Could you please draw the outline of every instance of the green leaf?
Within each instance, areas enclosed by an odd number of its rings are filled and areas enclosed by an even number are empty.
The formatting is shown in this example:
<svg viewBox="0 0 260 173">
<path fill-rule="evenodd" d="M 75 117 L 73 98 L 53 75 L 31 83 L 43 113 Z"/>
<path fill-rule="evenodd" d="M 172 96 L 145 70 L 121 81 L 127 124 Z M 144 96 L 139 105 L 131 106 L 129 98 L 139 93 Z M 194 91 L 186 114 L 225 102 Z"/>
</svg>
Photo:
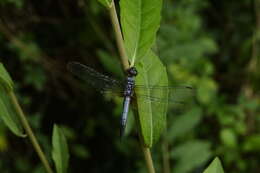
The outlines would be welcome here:
<svg viewBox="0 0 260 173">
<path fill-rule="evenodd" d="M 141 94 L 147 96 L 151 95 L 167 99 L 167 91 L 153 91 L 153 93 L 149 93 L 149 90 L 147 90 L 146 93 L 140 93 L 136 92 L 139 117 L 139 121 L 141 129 L 140 128 L 141 132 L 145 146 L 150 147 L 157 141 L 166 124 L 166 116 L 168 103 L 158 102 L 150 102 L 138 96 Z M 162 86 L 168 86 L 168 81 L 166 69 L 157 56 L 150 50 L 147 55 L 136 65 L 137 71 L 138 69 L 138 74 L 136 78 L 136 83 L 140 85 L 149 86 L 157 85 Z"/>
<path fill-rule="evenodd" d="M 13 82 L 9 74 L 4 67 L 2 63 L 0 63 L 0 116 L 8 128 L 16 135 L 20 137 L 24 137 L 26 136 L 24 133 L 22 126 L 20 125 L 19 116 L 18 116 L 10 97 L 8 93 L 12 92 L 13 88 Z"/>
<path fill-rule="evenodd" d="M 211 157 L 212 153 L 210 149 L 210 143 L 206 141 L 196 140 L 192 140 L 194 141 L 189 141 L 185 143 L 175 147 L 170 153 L 170 156 L 178 160 L 178 163 L 174 168 L 173 172 L 184 173 L 190 172 L 194 169 L 201 166 L 206 163 L 209 159 Z M 196 159 L 195 157 L 196 155 Z"/>
<path fill-rule="evenodd" d="M 185 134 L 190 132 L 195 126 L 199 124 L 200 121 L 202 116 L 202 112 L 201 108 L 199 108 L 195 107 L 183 115 L 181 116 L 177 116 L 173 121 L 172 125 L 171 125 L 168 133 L 169 135 L 167 136 L 168 140 L 173 141 L 178 137 L 180 136 L 184 136 Z"/>
<path fill-rule="evenodd" d="M 13 89 L 13 84 L 12 80 L 10 76 L 4 67 L 2 63 L 0 63 L 0 85 L 4 86 L 5 88 L 9 90 L 9 91 Z"/>
<path fill-rule="evenodd" d="M 52 148 L 53 146 L 52 153 L 52 157 L 55 163 L 57 173 L 66 173 L 67 171 L 69 159 L 69 154 L 68 147 L 65 136 L 64 135 L 62 130 L 56 125 L 55 124 L 53 129 L 52 144 Z"/>
<path fill-rule="evenodd" d="M 197 93 L 199 102 L 203 103 L 201 104 L 206 104 L 210 103 L 213 99 L 216 93 L 217 89 L 216 83 L 211 79 L 207 78 L 202 78 L 200 81 L 200 83 L 197 88 Z"/>
<path fill-rule="evenodd" d="M 217 156 L 209 166 L 203 173 L 224 173 L 224 171 L 222 167 L 221 162 Z"/>
<path fill-rule="evenodd" d="M 106 7 L 109 7 L 110 8 L 112 4 L 112 0 L 98 0 L 100 3 Z"/>
<path fill-rule="evenodd" d="M 9 95 L 7 94 L 11 91 L 8 91 L 7 87 L 4 87 L 4 85 L 0 85 L 0 116 L 7 127 L 16 135 L 20 137 L 24 137 L 26 136 L 24 133 L 23 128 L 20 123 L 19 118 Z"/>
<path fill-rule="evenodd" d="M 143 58 L 150 49 L 155 40 L 156 34 L 160 24 L 161 14 L 162 0 L 121 0 L 120 2 L 121 18 L 121 22 L 124 39 L 126 49 L 129 59 L 132 64 L 135 60 L 140 60 L 140 58 Z"/>
<path fill-rule="evenodd" d="M 253 134 L 253 135 L 246 137 L 245 141 L 244 139 L 243 149 L 244 151 L 249 152 L 254 152 L 258 151 L 259 153 L 260 149 L 260 135 L 258 134 Z"/>
<path fill-rule="evenodd" d="M 234 148 L 236 147 L 238 143 L 237 142 L 237 138 L 235 132 L 234 133 L 233 129 L 229 128 L 225 128 L 221 130 L 220 135 L 221 140 L 223 144 L 227 146 L 227 147 Z"/>
</svg>

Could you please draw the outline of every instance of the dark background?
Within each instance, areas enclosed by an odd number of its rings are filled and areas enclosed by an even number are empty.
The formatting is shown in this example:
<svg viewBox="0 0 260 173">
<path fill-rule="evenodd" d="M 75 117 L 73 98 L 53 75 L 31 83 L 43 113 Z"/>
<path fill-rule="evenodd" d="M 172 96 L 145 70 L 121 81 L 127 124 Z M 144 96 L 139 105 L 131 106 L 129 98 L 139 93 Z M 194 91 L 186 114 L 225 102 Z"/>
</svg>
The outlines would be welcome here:
<svg viewBox="0 0 260 173">
<path fill-rule="evenodd" d="M 108 11 L 95 0 L 55 0 L 34 1 L 30 0 L 1 0 L 0 5 L 0 60 L 5 66 L 15 82 L 16 93 L 23 108 L 44 150 L 50 159 L 52 127 L 54 123 L 61 125 L 66 135 L 69 144 L 70 154 L 69 172 L 89 172 L 93 173 L 110 172 L 122 172 L 127 173 L 140 172 L 146 172 L 142 151 L 139 145 L 136 127 L 131 114 L 129 120 L 126 138 L 120 142 L 119 135 L 119 119 L 121 108 L 120 100 L 106 98 L 92 89 L 88 89 L 65 69 L 68 61 L 77 61 L 90 66 L 99 71 L 120 79 L 123 75 L 120 64 L 114 36 L 109 17 Z M 168 173 L 167 169 L 170 164 L 171 171 L 176 173 L 201 172 L 205 167 L 215 156 L 219 156 L 227 173 L 260 173 L 260 137 L 259 133 L 260 109 L 259 103 L 260 73 L 259 69 L 260 43 L 260 0 L 254 0 L 203 0 L 164 0 L 164 6 L 162 12 L 162 20 L 157 42 L 160 58 L 167 68 L 172 83 L 189 83 L 197 89 L 194 98 L 196 104 L 191 108 L 176 115 L 173 111 L 168 113 L 167 130 L 161 139 L 152 149 L 155 166 L 158 172 Z M 0 173 L 37 173 L 44 172 L 39 160 L 28 139 L 18 138 L 11 133 L 1 121 L 0 126 Z"/>
</svg>

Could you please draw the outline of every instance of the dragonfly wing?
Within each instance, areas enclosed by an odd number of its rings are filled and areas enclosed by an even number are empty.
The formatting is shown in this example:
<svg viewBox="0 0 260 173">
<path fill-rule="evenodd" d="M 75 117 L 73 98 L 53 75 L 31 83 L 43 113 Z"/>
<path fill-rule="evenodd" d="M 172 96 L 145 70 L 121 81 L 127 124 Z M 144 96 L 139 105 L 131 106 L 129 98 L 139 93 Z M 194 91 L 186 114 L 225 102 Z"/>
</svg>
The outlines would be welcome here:
<svg viewBox="0 0 260 173">
<path fill-rule="evenodd" d="M 192 87 L 183 85 L 173 86 L 150 86 L 140 85 L 136 85 L 135 88 L 135 93 L 139 99 L 142 99 L 147 101 L 158 102 L 168 102 L 169 104 L 173 104 L 180 105 L 185 104 L 191 100 L 193 100 L 192 99 L 194 95 L 194 90 Z"/>
<path fill-rule="evenodd" d="M 124 88 L 124 84 L 108 76 L 102 74 L 89 67 L 82 64 L 78 62 L 69 62 L 67 66 L 68 70 L 73 74 L 85 82 L 90 85 L 94 88 L 102 92 L 103 93 L 122 93 Z"/>
</svg>

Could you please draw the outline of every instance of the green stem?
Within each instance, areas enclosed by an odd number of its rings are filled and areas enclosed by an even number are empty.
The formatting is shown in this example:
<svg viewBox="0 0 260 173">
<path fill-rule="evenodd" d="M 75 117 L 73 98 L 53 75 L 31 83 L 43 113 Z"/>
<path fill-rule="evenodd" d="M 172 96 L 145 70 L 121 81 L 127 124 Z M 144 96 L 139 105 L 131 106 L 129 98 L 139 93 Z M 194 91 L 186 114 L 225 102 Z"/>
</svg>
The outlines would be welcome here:
<svg viewBox="0 0 260 173">
<path fill-rule="evenodd" d="M 18 114 L 22 124 L 35 150 L 43 164 L 47 172 L 48 173 L 53 173 L 53 172 L 42 150 L 31 128 L 20 106 L 14 93 L 12 92 L 13 91 L 9 92 L 10 97 L 12 102 L 13 103 L 16 110 Z"/>
<path fill-rule="evenodd" d="M 117 14 L 115 6 L 114 1 L 112 0 L 112 3 L 110 9 L 109 7 L 110 18 L 114 29 L 116 40 L 116 41 L 119 51 L 121 62 L 125 70 L 127 70 L 130 66 L 129 67 L 128 57 L 125 48 L 121 30 Z M 146 163 L 147 168 L 149 173 L 155 173 L 155 168 L 154 170 L 153 162 L 151 154 L 150 149 L 146 147 L 140 142 L 142 146 L 141 148 L 142 148 L 144 155 Z M 139 136 L 141 136 L 140 134 L 140 130 L 139 132 Z M 140 140 L 141 142 L 141 137 Z"/>
<path fill-rule="evenodd" d="M 149 173 L 155 173 L 155 168 L 154 170 L 153 162 L 151 154 L 150 149 L 146 147 L 142 147 L 142 148 L 144 155 L 146 163 L 147 168 Z"/>
<path fill-rule="evenodd" d="M 110 9 L 109 7 L 110 18 L 114 29 L 116 40 L 117 45 L 118 47 L 121 60 L 121 62 L 124 68 L 124 70 L 127 70 L 129 67 L 128 57 L 124 46 L 124 43 L 120 26 L 116 10 L 115 5 L 113 0 L 112 1 L 112 3 Z"/>
</svg>

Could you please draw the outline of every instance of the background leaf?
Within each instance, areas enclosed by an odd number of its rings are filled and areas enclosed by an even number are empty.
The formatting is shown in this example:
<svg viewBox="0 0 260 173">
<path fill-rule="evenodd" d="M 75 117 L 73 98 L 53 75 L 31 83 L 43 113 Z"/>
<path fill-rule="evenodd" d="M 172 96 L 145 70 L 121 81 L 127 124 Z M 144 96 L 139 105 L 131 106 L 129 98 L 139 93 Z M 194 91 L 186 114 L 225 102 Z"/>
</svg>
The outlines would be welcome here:
<svg viewBox="0 0 260 173">
<path fill-rule="evenodd" d="M 218 157 L 216 157 L 209 166 L 203 173 L 224 173 L 224 171 L 222 167 L 221 162 Z"/>
<path fill-rule="evenodd" d="M 0 63 L 0 85 L 1 85 L 5 86 L 8 90 L 12 90 L 13 88 L 13 84 L 12 80 L 10 76 L 6 70 L 1 62 Z"/>
<path fill-rule="evenodd" d="M 7 92 L 1 85 L 0 87 L 0 116 L 7 127 L 16 135 L 20 137 L 24 137 L 26 136 L 24 133 L 22 126 L 20 125 L 19 118 L 16 111 L 15 110 L 12 104 L 8 95 L 7 96 Z"/>
<path fill-rule="evenodd" d="M 155 141 L 157 141 L 166 124 L 167 103 L 163 103 L 149 102 L 138 97 L 137 93 L 137 100 L 139 116 L 139 119 L 141 127 L 141 131 L 143 138 L 145 146 L 151 147 Z M 136 67 L 139 73 L 136 78 L 136 83 L 142 85 L 147 85 L 154 86 L 152 85 L 166 86 L 168 85 L 168 81 L 166 69 L 157 56 L 150 50 L 147 55 L 138 63 L 137 62 Z M 165 95 L 164 90 L 163 93 L 152 93 L 159 97 Z M 151 93 L 146 92 L 145 95 L 149 96 Z"/>
<path fill-rule="evenodd" d="M 67 171 L 69 159 L 69 154 L 67 142 L 65 137 L 61 129 L 56 125 L 54 125 L 53 131 L 52 142 L 52 146 L 53 148 L 52 153 L 52 157 L 55 163 L 57 173 L 66 173 Z"/>
<path fill-rule="evenodd" d="M 168 135 L 167 137 L 169 141 L 173 141 L 178 137 L 180 137 L 184 135 L 194 129 L 196 125 L 200 122 L 202 115 L 202 110 L 199 108 L 196 108 L 192 109 L 183 115 L 179 116 L 176 116 L 174 120 L 172 122 L 170 127 L 168 131 Z"/>
<path fill-rule="evenodd" d="M 185 142 L 187 143 L 175 147 L 170 153 L 171 157 L 178 159 L 178 163 L 173 169 L 175 170 L 172 172 L 184 173 L 189 172 L 195 168 L 197 168 L 208 161 L 212 154 L 210 150 L 210 143 L 206 141 L 196 140 L 192 140 L 194 141 Z"/>
<path fill-rule="evenodd" d="M 7 127 L 16 135 L 20 137 L 25 137 L 25 135 L 22 126 L 20 125 L 19 118 L 15 109 L 8 94 L 13 88 L 13 83 L 8 73 L 5 69 L 2 63 L 0 63 L 0 116 Z"/>
<path fill-rule="evenodd" d="M 138 62 L 139 58 L 143 58 L 148 51 L 151 47 L 155 40 L 156 33 L 159 27 L 161 16 L 160 11 L 161 13 L 162 1 L 160 0 L 121 0 L 120 2 L 121 18 L 121 22 L 125 45 L 128 56 L 131 62 L 135 58 Z"/>
</svg>

